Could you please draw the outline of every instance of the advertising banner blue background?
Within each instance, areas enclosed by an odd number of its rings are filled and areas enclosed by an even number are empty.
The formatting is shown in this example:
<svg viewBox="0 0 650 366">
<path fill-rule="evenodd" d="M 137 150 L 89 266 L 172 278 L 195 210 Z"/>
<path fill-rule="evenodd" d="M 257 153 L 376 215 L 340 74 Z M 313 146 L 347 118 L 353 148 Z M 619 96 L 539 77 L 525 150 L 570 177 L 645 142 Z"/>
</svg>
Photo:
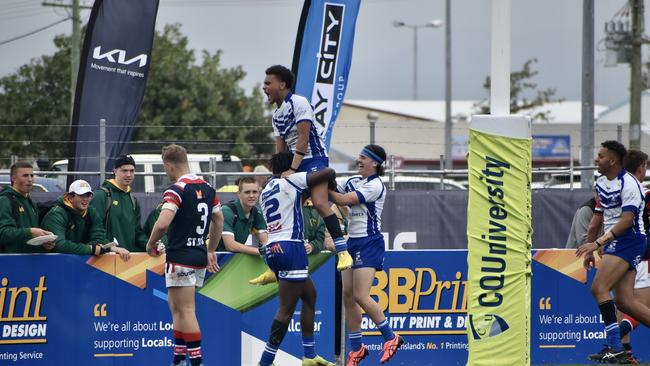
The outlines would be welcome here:
<svg viewBox="0 0 650 366">
<path fill-rule="evenodd" d="M 89 257 L 66 255 L 0 255 L 0 361 L 0 365 L 148 365 L 169 363 L 171 352 L 171 319 L 166 301 L 166 290 L 163 276 L 148 270 L 146 274 L 146 287 L 142 289 L 88 264 Z M 467 252 L 463 250 L 433 250 L 429 251 L 390 251 L 386 253 L 385 272 L 379 273 L 372 292 L 381 307 L 390 312 L 391 325 L 405 337 L 406 343 L 391 362 L 392 365 L 465 365 L 467 357 L 465 325 Z M 531 334 L 532 364 L 564 364 L 587 363 L 586 356 L 602 348 L 604 329 L 597 307 L 590 294 L 589 285 L 593 274 L 589 273 L 587 285 L 569 276 L 582 271 L 566 259 L 573 255 L 573 251 L 549 250 L 551 262 L 545 262 L 559 271 L 537 261 L 533 262 Z M 197 294 L 197 312 L 203 335 L 203 352 L 206 365 L 241 366 L 242 352 L 242 331 L 264 343 L 268 337 L 271 321 L 277 307 L 277 297 L 243 313 L 233 310 L 201 294 Z M 334 265 L 331 259 L 312 275 L 318 291 L 316 323 L 317 352 L 331 359 L 334 347 Z M 364 343 L 370 348 L 370 355 L 363 363 L 370 365 L 378 364 L 382 340 L 366 316 L 363 321 Z M 298 308 L 281 349 L 299 359 L 302 355 Z M 645 346 L 650 338 L 650 331 L 642 326 L 632 333 L 632 343 L 636 356 L 642 360 L 650 360 L 650 349 Z M 251 354 L 256 363 L 260 354 Z M 563 268 L 573 268 L 565 275 Z"/>
<path fill-rule="evenodd" d="M 294 52 L 293 70 L 296 74 L 296 82 L 295 93 L 306 97 L 314 108 L 316 123 L 320 123 L 325 129 L 324 142 L 329 150 L 332 129 L 344 99 L 351 65 L 356 20 L 360 5 L 360 0 L 306 0 L 299 27 L 296 45 Z"/>
<path fill-rule="evenodd" d="M 532 154 L 533 158 L 547 158 L 566 159 L 570 158 L 571 150 L 571 142 L 570 135 L 534 135 L 533 137 Z"/>
</svg>

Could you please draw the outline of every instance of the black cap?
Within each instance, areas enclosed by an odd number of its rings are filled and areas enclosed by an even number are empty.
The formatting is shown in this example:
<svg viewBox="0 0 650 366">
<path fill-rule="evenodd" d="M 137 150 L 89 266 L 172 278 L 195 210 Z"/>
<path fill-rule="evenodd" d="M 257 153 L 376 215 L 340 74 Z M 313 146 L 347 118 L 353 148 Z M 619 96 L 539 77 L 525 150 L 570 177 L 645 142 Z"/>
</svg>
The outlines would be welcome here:
<svg viewBox="0 0 650 366">
<path fill-rule="evenodd" d="M 115 161 L 114 168 L 117 169 L 122 166 L 125 165 L 133 165 L 135 168 L 135 162 L 133 158 L 129 155 L 123 155 L 115 159 Z"/>
</svg>

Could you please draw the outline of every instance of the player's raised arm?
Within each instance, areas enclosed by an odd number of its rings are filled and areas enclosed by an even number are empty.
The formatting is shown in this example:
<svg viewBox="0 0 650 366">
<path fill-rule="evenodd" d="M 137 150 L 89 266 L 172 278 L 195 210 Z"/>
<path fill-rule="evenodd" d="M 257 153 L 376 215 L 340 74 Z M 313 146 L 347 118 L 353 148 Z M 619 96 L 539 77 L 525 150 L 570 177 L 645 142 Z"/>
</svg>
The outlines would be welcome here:
<svg viewBox="0 0 650 366">
<path fill-rule="evenodd" d="M 329 193 L 330 200 L 334 203 L 341 206 L 347 206 L 358 205 L 360 202 L 359 197 L 356 191 L 348 192 L 343 194 L 338 192 L 334 190 L 330 190 Z"/>
</svg>

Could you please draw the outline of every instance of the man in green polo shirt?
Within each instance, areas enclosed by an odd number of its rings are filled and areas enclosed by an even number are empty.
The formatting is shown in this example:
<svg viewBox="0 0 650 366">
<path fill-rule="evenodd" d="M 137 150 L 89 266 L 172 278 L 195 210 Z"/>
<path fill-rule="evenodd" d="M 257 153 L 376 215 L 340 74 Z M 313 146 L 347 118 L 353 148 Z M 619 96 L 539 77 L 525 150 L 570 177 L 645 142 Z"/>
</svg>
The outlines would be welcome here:
<svg viewBox="0 0 650 366">
<path fill-rule="evenodd" d="M 0 253 L 46 253 L 54 247 L 54 242 L 49 242 L 38 246 L 26 245 L 29 240 L 40 236 L 51 235 L 51 232 L 39 228 L 37 206 L 32 200 L 30 194 L 33 187 L 34 175 L 33 168 L 29 162 L 19 161 L 10 167 L 11 186 L 5 187 L 0 193 Z"/>
<path fill-rule="evenodd" d="M 244 177 L 238 180 L 238 186 L 237 199 L 222 206 L 222 210 L 224 217 L 224 227 L 222 235 L 222 239 L 218 247 L 218 251 L 227 251 L 258 256 L 259 252 L 257 247 L 246 245 L 248 237 L 251 233 L 255 235 L 260 243 L 266 244 L 268 237 L 265 221 L 261 212 L 256 206 L 260 193 L 260 187 L 256 180 L 252 177 Z"/>
</svg>

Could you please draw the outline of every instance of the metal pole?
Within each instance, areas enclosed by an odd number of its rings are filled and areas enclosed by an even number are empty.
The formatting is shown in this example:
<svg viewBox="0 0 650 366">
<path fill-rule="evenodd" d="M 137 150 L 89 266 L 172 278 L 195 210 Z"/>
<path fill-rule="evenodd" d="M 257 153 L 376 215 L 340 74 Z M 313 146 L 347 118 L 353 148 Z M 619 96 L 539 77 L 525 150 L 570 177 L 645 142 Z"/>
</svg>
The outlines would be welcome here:
<svg viewBox="0 0 650 366">
<path fill-rule="evenodd" d="M 632 32 L 630 71 L 630 110 L 629 133 L 629 148 L 634 149 L 641 149 L 641 126 L 640 122 L 641 116 L 641 102 L 642 80 L 641 46 L 643 42 L 643 26 L 644 4 L 643 0 L 631 0 Z"/>
<path fill-rule="evenodd" d="M 622 126 L 623 125 L 619 124 L 617 126 L 617 141 L 623 143 L 622 132 Z"/>
<path fill-rule="evenodd" d="M 582 66 L 582 109 L 581 132 L 581 153 L 580 164 L 583 166 L 589 166 L 593 160 L 594 142 L 594 0 L 583 0 L 583 23 Z M 581 186 L 584 188 L 590 188 L 593 184 L 593 173 L 589 170 L 583 170 L 581 173 Z M 570 164 L 573 165 L 573 157 L 571 153 L 571 160 Z"/>
<path fill-rule="evenodd" d="M 570 191 L 573 191 L 574 187 L 574 162 L 573 155 L 574 154 L 570 153 L 570 167 L 569 171 L 570 179 L 569 177 L 570 183 Z M 584 172 L 580 174 L 582 179 L 582 174 L 586 171 L 582 171 Z M 591 171 L 587 171 L 587 172 L 591 173 Z"/>
<path fill-rule="evenodd" d="M 209 162 L 209 168 L 210 172 L 216 172 L 217 166 L 216 157 L 210 157 Z M 212 174 L 211 175 L 211 185 L 214 187 L 216 187 L 216 175 Z"/>
<path fill-rule="evenodd" d="M 491 33 L 491 72 L 490 101 L 490 115 L 506 116 L 510 115 L 510 77 L 511 55 L 511 0 L 492 0 L 491 19 L 492 28 Z"/>
<path fill-rule="evenodd" d="M 450 170 L 453 169 L 452 144 L 452 133 L 451 110 L 451 0 L 446 0 L 445 19 L 445 156 L 447 157 L 446 161 L 445 168 Z"/>
<path fill-rule="evenodd" d="M 440 175 L 440 190 L 444 190 L 445 189 L 443 181 L 445 176 L 444 173 L 444 168 L 445 164 L 444 163 L 445 157 L 444 155 L 440 155 L 440 162 L 439 160 L 440 165 L 440 169 L 442 172 Z"/>
<path fill-rule="evenodd" d="M 99 126 L 99 136 L 100 134 L 99 141 L 99 159 L 100 181 L 100 185 L 105 181 L 106 165 L 106 119 L 100 119 Z"/>
<path fill-rule="evenodd" d="M 389 189 L 391 190 L 395 190 L 395 157 L 391 153 L 390 158 L 389 185 Z"/>
<path fill-rule="evenodd" d="M 375 144 L 375 131 L 376 123 L 379 117 L 379 114 L 375 112 L 370 112 L 367 114 L 367 118 L 369 123 L 370 136 L 369 137 L 370 144 Z"/>
<path fill-rule="evenodd" d="M 413 29 L 413 36 L 414 34 L 413 40 L 414 44 L 413 45 L 413 100 L 417 100 L 417 45 L 417 32 L 418 26 L 414 24 Z"/>
<path fill-rule="evenodd" d="M 81 24 L 80 13 L 79 0 L 72 0 L 72 26 L 71 49 L 71 58 L 70 81 L 70 124 L 72 124 L 72 116 L 73 112 L 77 77 L 80 57 L 80 22 Z"/>
</svg>

